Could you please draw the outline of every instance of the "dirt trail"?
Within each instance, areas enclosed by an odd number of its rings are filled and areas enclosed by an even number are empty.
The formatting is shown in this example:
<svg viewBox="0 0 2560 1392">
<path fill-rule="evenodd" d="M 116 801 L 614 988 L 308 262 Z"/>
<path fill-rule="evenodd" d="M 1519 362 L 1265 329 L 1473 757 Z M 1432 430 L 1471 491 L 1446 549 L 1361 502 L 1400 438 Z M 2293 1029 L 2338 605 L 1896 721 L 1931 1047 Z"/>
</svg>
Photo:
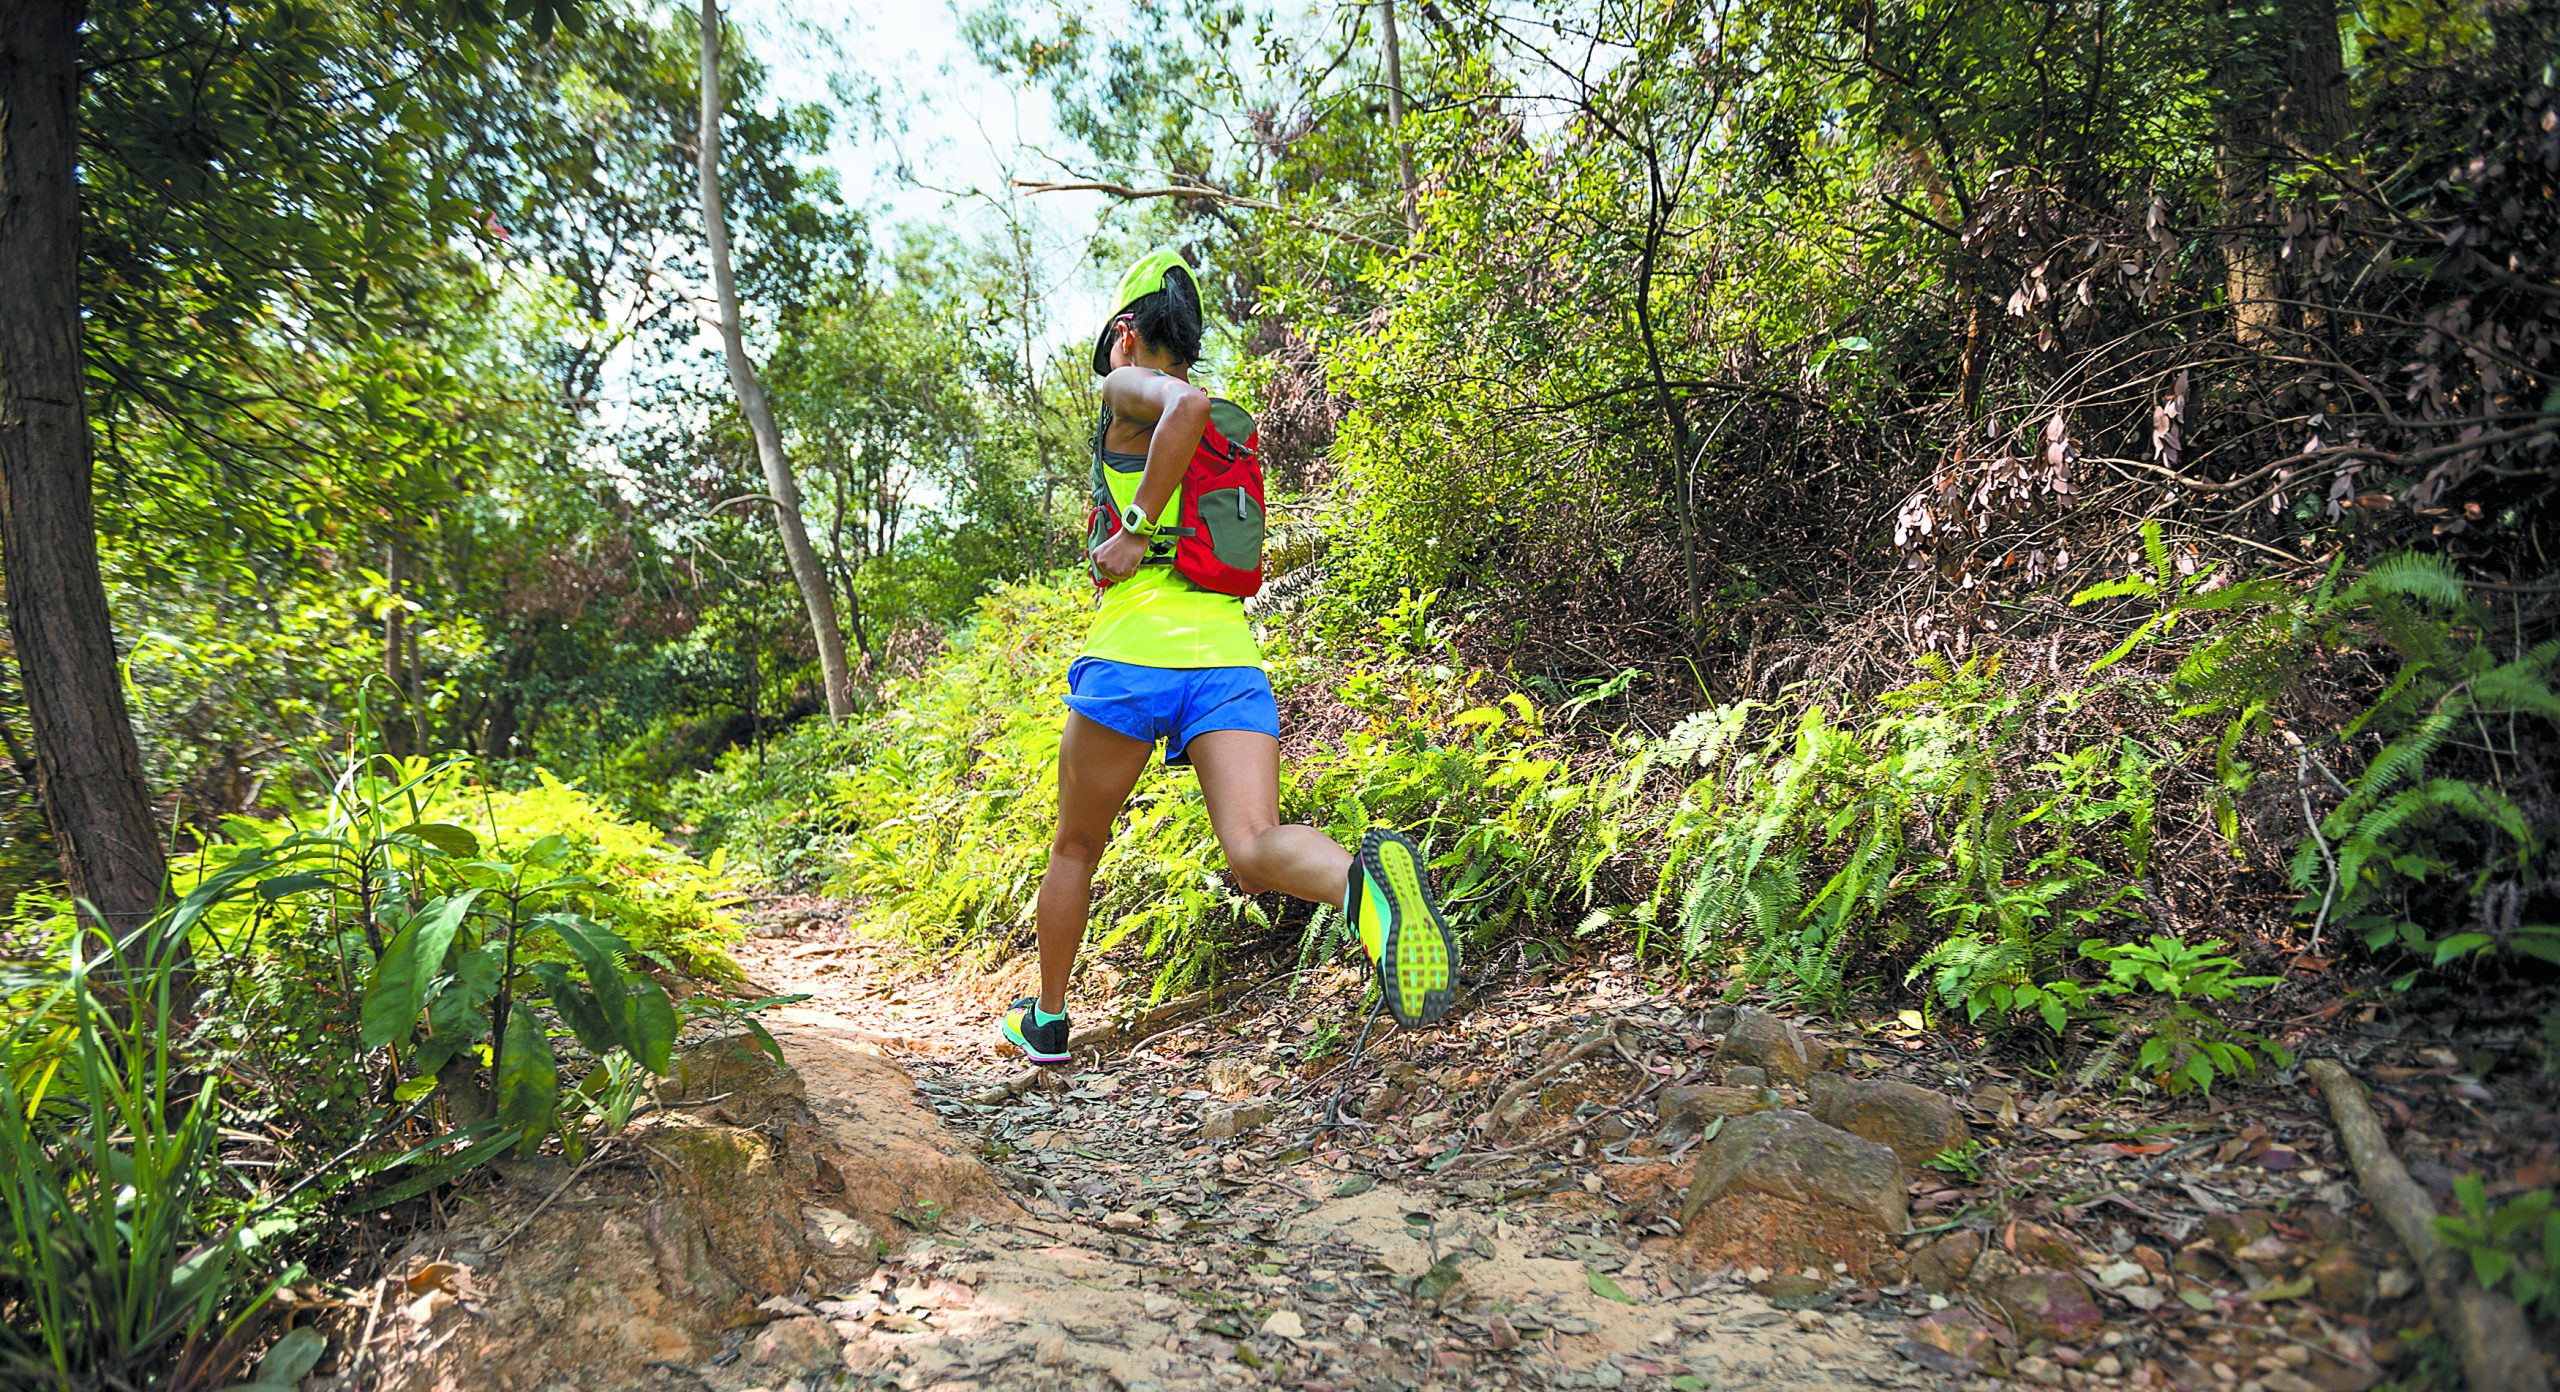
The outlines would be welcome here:
<svg viewBox="0 0 2560 1392">
<path fill-rule="evenodd" d="M 742 1361 L 702 1384 L 814 1387 L 1165 1389 L 1258 1386 L 1321 1389 L 1507 1387 L 1837 1388 L 1947 1386 L 1893 1352 L 1903 1314 L 1878 1300 L 1858 1306 L 1808 1280 L 1771 1301 L 1748 1288 L 1771 1272 L 1698 1271 L 1671 1255 L 1665 1173 L 1602 1098 L 1560 1136 L 1506 1146 L 1448 1110 L 1470 1063 L 1504 1038 L 1600 1014 L 1634 1019 L 1676 1035 L 1685 1006 L 1587 981 L 1485 999 L 1452 1028 L 1414 1037 L 1379 1028 L 1336 1132 L 1313 1134 L 1339 1081 L 1352 973 L 1319 972 L 1293 1000 L 1282 987 L 1237 996 L 995 1102 L 974 1101 L 1021 1071 L 992 1049 L 993 1013 L 1026 985 L 1027 962 L 987 975 L 909 963 L 848 937 L 833 904 L 808 899 L 769 912 L 743 957 L 760 987 L 814 997 L 770 1017 L 821 1125 L 842 1151 L 896 1152 L 880 1163 L 844 1166 L 856 1194 L 831 1201 L 893 1215 L 869 1235 L 884 1259 L 870 1276 L 776 1305 Z M 886 1058 L 913 1077 L 915 1106 L 882 1142 Z M 936 1198 L 977 1160 L 1006 1197 Z"/>
</svg>

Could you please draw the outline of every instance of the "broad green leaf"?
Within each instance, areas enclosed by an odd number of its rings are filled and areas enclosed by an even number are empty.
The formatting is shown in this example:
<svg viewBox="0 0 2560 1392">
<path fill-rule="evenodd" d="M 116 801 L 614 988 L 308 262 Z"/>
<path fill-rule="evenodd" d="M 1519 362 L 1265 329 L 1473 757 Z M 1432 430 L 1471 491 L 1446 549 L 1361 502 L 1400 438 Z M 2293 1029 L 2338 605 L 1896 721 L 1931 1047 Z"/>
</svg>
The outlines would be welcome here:
<svg viewBox="0 0 2560 1392">
<path fill-rule="evenodd" d="M 619 1046 L 617 1022 L 601 1008 L 594 995 L 576 980 L 564 964 L 550 962 L 531 963 L 528 969 L 544 987 L 548 1001 L 585 1049 L 600 1058 Z"/>
<path fill-rule="evenodd" d="M 361 1008 L 360 1041 L 369 1048 L 408 1041 L 423 1006 L 428 983 L 438 971 L 467 910 L 480 891 L 475 889 L 434 901 L 399 930 L 378 959 Z"/>
<path fill-rule="evenodd" d="M 286 1332 L 260 1361 L 252 1381 L 224 1388 L 224 1392 L 291 1392 L 318 1362 L 327 1349 L 327 1339 L 315 1329 L 303 1327 Z"/>
<path fill-rule="evenodd" d="M 260 899 L 272 902 L 295 894 L 332 887 L 335 882 L 328 876 L 314 872 L 297 872 L 260 881 L 256 891 Z"/>
<path fill-rule="evenodd" d="M 2309 1293 L 2313 1287 L 2313 1279 L 2307 1275 L 2280 1282 L 2272 1282 L 2252 1292 L 2249 1298 L 2255 1301 L 2268 1303 L 2297 1299 Z"/>
<path fill-rule="evenodd" d="M 465 860 L 477 857 L 480 851 L 478 839 L 470 830 L 456 824 L 419 822 L 402 827 L 392 835 L 413 837 L 448 856 Z"/>
<path fill-rule="evenodd" d="M 628 978 L 620 1040 L 626 1052 L 652 1074 L 666 1073 L 679 1023 L 673 1003 L 654 979 L 636 974 Z"/>
<path fill-rule="evenodd" d="M 550 1042 L 531 1009 L 520 1006 L 510 1012 L 497 1077 L 498 1121 L 519 1140 L 519 1153 L 531 1154 L 552 1129 L 558 1104 L 558 1067 Z"/>
<path fill-rule="evenodd" d="M 1592 1293 L 1606 1299 L 1620 1303 L 1632 1305 L 1636 1303 L 1611 1276 L 1594 1268 L 1586 1267 L 1587 1284 Z"/>
<path fill-rule="evenodd" d="M 2454 935 L 2438 941 L 2435 946 L 2434 963 L 2440 966 L 2457 957 L 2466 955 L 2490 945 L 2494 941 L 2487 933 L 2467 932 Z"/>
<path fill-rule="evenodd" d="M 2473 1271 L 2478 1284 L 2485 1289 L 2495 1289 L 2513 1267 L 2514 1259 L 2509 1253 L 2491 1246 L 2479 1245 L 2467 1249 Z"/>
</svg>

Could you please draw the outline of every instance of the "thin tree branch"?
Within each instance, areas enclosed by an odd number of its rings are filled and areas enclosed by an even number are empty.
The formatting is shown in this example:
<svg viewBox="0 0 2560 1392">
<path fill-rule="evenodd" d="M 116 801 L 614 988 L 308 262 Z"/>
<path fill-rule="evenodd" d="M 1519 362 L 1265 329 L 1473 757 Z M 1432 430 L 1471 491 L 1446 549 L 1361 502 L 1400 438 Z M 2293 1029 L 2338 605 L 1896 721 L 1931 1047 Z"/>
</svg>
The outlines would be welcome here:
<svg viewBox="0 0 2560 1392">
<path fill-rule="evenodd" d="M 1049 182 L 1015 179 L 1011 185 L 1032 194 L 1085 191 L 1098 192 L 1126 201 L 1160 198 L 1196 200 L 1269 212 L 1297 221 L 1315 230 L 1379 250 L 1393 252 L 1402 250 L 1397 245 L 1297 214 L 1277 203 L 1195 185 L 1179 184 L 1145 188 L 1099 180 Z"/>
</svg>

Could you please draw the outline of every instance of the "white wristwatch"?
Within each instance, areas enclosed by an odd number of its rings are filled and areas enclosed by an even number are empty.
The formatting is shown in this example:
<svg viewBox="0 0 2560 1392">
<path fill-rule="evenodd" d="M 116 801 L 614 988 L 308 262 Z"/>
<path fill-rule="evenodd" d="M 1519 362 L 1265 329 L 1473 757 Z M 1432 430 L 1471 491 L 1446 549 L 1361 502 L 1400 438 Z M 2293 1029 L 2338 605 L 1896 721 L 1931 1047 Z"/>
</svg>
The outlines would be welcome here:
<svg viewBox="0 0 2560 1392">
<path fill-rule="evenodd" d="M 1119 519 L 1124 529 L 1137 535 L 1144 540 L 1153 541 L 1155 530 L 1153 523 L 1134 501 L 1122 508 Z"/>
</svg>

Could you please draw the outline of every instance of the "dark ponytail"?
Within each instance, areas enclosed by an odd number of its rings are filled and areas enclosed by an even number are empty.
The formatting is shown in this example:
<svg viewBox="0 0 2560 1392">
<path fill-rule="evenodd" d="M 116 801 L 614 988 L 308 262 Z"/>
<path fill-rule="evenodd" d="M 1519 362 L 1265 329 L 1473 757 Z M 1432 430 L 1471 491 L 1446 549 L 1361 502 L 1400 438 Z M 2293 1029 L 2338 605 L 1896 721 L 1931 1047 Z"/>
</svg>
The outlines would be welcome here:
<svg viewBox="0 0 2560 1392">
<path fill-rule="evenodd" d="M 1136 300 L 1127 308 L 1142 342 L 1186 367 L 1198 361 L 1202 352 L 1203 314 L 1198 289 L 1187 267 L 1177 265 L 1166 268 L 1163 288 Z"/>
</svg>

